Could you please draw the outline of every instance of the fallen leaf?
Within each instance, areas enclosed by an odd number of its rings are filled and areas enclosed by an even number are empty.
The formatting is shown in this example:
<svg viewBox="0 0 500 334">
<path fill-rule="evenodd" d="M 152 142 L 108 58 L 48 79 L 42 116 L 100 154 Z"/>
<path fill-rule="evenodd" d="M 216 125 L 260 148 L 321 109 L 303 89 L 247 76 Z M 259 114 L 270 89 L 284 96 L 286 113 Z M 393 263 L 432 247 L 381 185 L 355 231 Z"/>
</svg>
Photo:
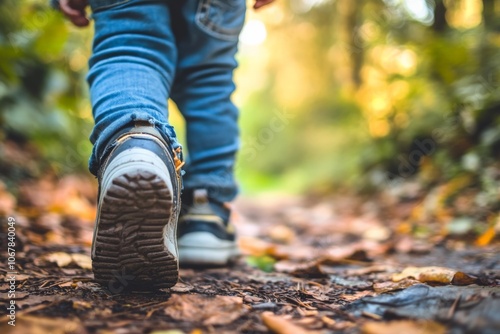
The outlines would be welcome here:
<svg viewBox="0 0 500 334">
<path fill-rule="evenodd" d="M 176 320 L 184 321 L 188 318 L 190 322 L 199 323 L 206 325 L 225 325 L 231 323 L 242 315 L 245 311 L 243 307 L 243 301 L 241 297 L 227 296 L 214 296 L 182 294 L 173 294 L 165 305 L 165 314 Z"/>
<path fill-rule="evenodd" d="M 52 263 L 56 263 L 58 267 L 63 268 L 61 267 L 66 267 L 73 263 L 79 267 L 83 269 L 92 269 L 92 262 L 90 256 L 83 254 L 75 253 L 71 254 L 63 252 L 55 252 L 43 256 L 35 260 L 35 265 L 40 265 L 45 262 Z"/>
<path fill-rule="evenodd" d="M 9 300 L 20 300 L 25 298 L 29 296 L 29 293 L 27 292 L 15 292 L 13 296 L 11 298 L 11 294 L 7 294 L 7 293 L 1 296 L 0 297 L 0 301 L 9 302 L 11 301 Z"/>
<path fill-rule="evenodd" d="M 296 325 L 285 317 L 276 315 L 271 312 L 267 311 L 262 313 L 261 317 L 265 325 L 273 332 L 279 334 L 287 334 L 291 333 L 296 334 L 309 334 L 314 333 Z"/>
<path fill-rule="evenodd" d="M 23 334 L 27 333 L 34 334 L 44 334 L 48 333 L 55 334 L 81 334 L 86 333 L 86 331 L 81 323 L 78 319 L 52 318 L 48 318 L 37 316 L 19 316 L 16 320 L 16 326 L 14 327 L 9 325 L 5 321 L 0 328 L 0 332 L 12 334 Z"/>
<path fill-rule="evenodd" d="M 179 293 L 186 293 L 191 291 L 195 288 L 192 285 L 180 282 L 178 282 L 174 287 L 170 288 L 171 293 L 172 292 Z"/>
<path fill-rule="evenodd" d="M 435 283 L 459 285 L 466 285 L 475 283 L 476 279 L 462 272 L 453 269 L 442 267 L 437 267 L 434 266 L 430 267 L 407 267 L 401 273 L 392 275 L 393 281 L 397 282 L 402 280 L 406 278 L 413 278 L 418 280 L 424 283 Z"/>
<path fill-rule="evenodd" d="M 259 256 L 248 256 L 246 259 L 247 264 L 253 267 L 259 268 L 261 270 L 265 272 L 272 272 L 274 268 L 274 265 L 276 261 L 275 259 L 267 255 L 263 255 Z"/>
<path fill-rule="evenodd" d="M 321 317 L 321 320 L 328 326 L 332 326 L 336 324 L 336 321 L 335 320 L 330 318 L 326 316 L 322 316 L 324 317 Z"/>
<path fill-rule="evenodd" d="M 92 269 L 92 261 L 89 255 L 75 253 L 70 255 L 74 263 L 83 269 Z"/>
<path fill-rule="evenodd" d="M 405 289 L 413 285 L 421 283 L 419 281 L 412 279 L 403 279 L 403 280 L 396 282 L 389 281 L 387 282 L 381 282 L 373 284 L 373 288 L 375 292 L 380 293 L 384 293 L 392 291 L 400 290 Z"/>
<path fill-rule="evenodd" d="M 338 285 L 354 289 L 360 290 L 364 290 L 369 288 L 373 285 L 372 284 L 371 282 L 354 279 L 346 279 L 342 277 L 338 276 L 331 275 L 330 277 L 330 281 L 335 284 Z"/>
<path fill-rule="evenodd" d="M 261 298 L 256 296 L 246 295 L 245 295 L 243 299 L 245 303 L 260 303 L 264 300 Z"/>
<path fill-rule="evenodd" d="M 267 234 L 266 235 L 268 236 L 274 241 L 281 243 L 289 244 L 294 241 L 295 237 L 295 232 L 289 227 L 285 225 L 279 224 L 278 225 L 274 225 L 270 227 Z"/>
<path fill-rule="evenodd" d="M 72 305 L 73 307 L 73 309 L 79 310 L 83 310 L 92 308 L 94 306 L 88 302 L 80 300 L 74 300 Z"/>
<path fill-rule="evenodd" d="M 15 276 L 15 278 L 16 282 L 23 281 L 27 280 L 27 279 L 31 276 L 22 274 L 18 274 L 13 276 Z M 10 275 L 7 275 L 4 279 L 5 282 L 10 282 Z"/>
<path fill-rule="evenodd" d="M 238 239 L 239 249 L 241 250 L 242 254 L 246 255 L 261 256 L 271 254 L 273 253 L 276 246 L 272 244 L 258 238 L 246 236 L 243 236 Z"/>
<path fill-rule="evenodd" d="M 312 261 L 305 263 L 299 263 L 291 261 L 284 260 L 278 262 L 274 265 L 274 269 L 278 272 L 288 273 L 293 276 L 301 277 L 316 278 L 326 277 L 328 276 L 321 268 L 318 261 Z"/>
<path fill-rule="evenodd" d="M 47 302 L 55 302 L 59 300 L 60 298 L 59 296 L 55 295 L 42 296 L 36 295 L 29 295 L 27 298 L 17 301 L 16 300 L 16 304 L 19 308 L 24 310 L 24 309 L 28 307 L 30 308 L 37 305 Z"/>
<path fill-rule="evenodd" d="M 16 205 L 16 200 L 14 196 L 7 191 L 5 186 L 3 182 L 0 181 L 0 213 L 3 214 L 7 215 L 12 213 Z"/>
<path fill-rule="evenodd" d="M 391 235 L 391 231 L 388 227 L 379 225 L 375 225 L 375 226 L 370 227 L 363 232 L 362 236 L 364 239 L 368 239 L 376 241 L 384 241 L 389 239 Z"/>
<path fill-rule="evenodd" d="M 476 242 L 475 242 L 477 246 L 483 247 L 488 245 L 494 238 L 496 234 L 496 231 L 495 226 L 490 226 L 482 235 L 477 238 Z"/>
<path fill-rule="evenodd" d="M 401 320 L 399 321 L 383 322 L 373 321 L 365 323 L 362 328 L 362 333 L 367 334 L 399 334 L 403 333 L 408 334 L 442 334 L 446 333 L 446 328 L 442 325 L 436 322 L 432 321 L 421 321 Z"/>
<path fill-rule="evenodd" d="M 51 253 L 44 256 L 41 258 L 44 260 L 51 263 L 56 263 L 58 267 L 63 267 L 67 266 L 72 262 L 72 258 L 70 254 L 63 252 L 54 252 L 56 253 Z"/>
<path fill-rule="evenodd" d="M 360 291 L 353 294 L 343 294 L 339 297 L 342 299 L 349 302 L 357 300 L 367 296 L 373 295 L 373 292 L 372 292 L 368 290 L 363 290 L 365 291 Z"/>
</svg>

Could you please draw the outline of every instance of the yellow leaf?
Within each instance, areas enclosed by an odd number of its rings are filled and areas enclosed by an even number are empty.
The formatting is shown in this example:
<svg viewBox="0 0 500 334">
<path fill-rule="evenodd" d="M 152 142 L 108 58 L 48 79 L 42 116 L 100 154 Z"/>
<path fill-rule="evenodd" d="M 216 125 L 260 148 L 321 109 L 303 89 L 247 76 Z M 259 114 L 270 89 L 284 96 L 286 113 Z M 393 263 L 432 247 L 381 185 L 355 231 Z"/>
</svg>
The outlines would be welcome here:
<svg viewBox="0 0 500 334">
<path fill-rule="evenodd" d="M 285 317 L 276 315 L 271 312 L 267 311 L 261 314 L 262 319 L 264 323 L 273 333 L 282 334 L 294 333 L 295 334 L 303 334 L 314 333 L 296 325 Z"/>
<path fill-rule="evenodd" d="M 397 321 L 385 322 L 376 322 L 374 321 L 365 323 L 362 328 L 362 334 L 398 334 L 402 333 L 409 334 L 442 334 L 446 333 L 446 328 L 442 325 L 433 321 L 422 321 L 402 320 Z"/>
<path fill-rule="evenodd" d="M 82 254 L 75 253 L 77 254 L 72 254 L 71 257 L 74 263 L 78 265 L 80 268 L 85 269 L 92 269 L 92 261 L 91 259 L 88 255 Z"/>
<path fill-rule="evenodd" d="M 476 279 L 462 272 L 453 269 L 442 267 L 407 267 L 401 273 L 392 275 L 392 281 L 398 282 L 404 279 L 409 278 L 414 278 L 424 283 L 438 283 L 443 284 L 466 285 L 474 283 Z"/>
<path fill-rule="evenodd" d="M 479 246 L 483 247 L 488 245 L 494 238 L 496 234 L 495 227 L 496 226 L 490 226 L 482 235 L 477 238 L 476 242 L 475 242 L 477 246 Z"/>
<path fill-rule="evenodd" d="M 49 262 L 56 263 L 58 267 L 64 267 L 68 265 L 72 262 L 72 258 L 70 254 L 62 252 L 54 252 L 56 253 L 52 253 L 45 256 L 44 259 Z"/>
</svg>

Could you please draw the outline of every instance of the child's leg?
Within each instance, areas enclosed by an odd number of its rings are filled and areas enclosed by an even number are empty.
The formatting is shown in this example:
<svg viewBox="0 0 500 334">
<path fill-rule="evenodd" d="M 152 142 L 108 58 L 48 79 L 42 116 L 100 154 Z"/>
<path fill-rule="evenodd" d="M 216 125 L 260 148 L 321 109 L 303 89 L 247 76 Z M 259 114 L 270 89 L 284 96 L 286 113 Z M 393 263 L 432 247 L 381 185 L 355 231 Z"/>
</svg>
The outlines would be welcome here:
<svg viewBox="0 0 500 334">
<path fill-rule="evenodd" d="M 92 248 L 93 270 L 96 281 L 106 286 L 115 293 L 127 288 L 163 288 L 173 286 L 178 280 L 178 257 L 176 237 L 176 229 L 179 210 L 180 184 L 180 162 L 172 129 L 167 122 L 167 101 L 176 63 L 176 48 L 172 31 L 170 10 L 166 1 L 114 0 L 91 0 L 95 23 L 94 53 L 90 61 L 89 80 L 93 110 L 96 123 L 91 139 L 95 144 L 90 166 L 99 179 L 99 196 L 97 218 Z"/>
<path fill-rule="evenodd" d="M 245 0 L 181 0 L 172 4 L 174 30 L 178 47 L 178 62 L 176 76 L 171 96 L 186 119 L 187 129 L 187 142 L 189 157 L 184 180 L 184 188 L 182 208 L 178 232 L 179 258 L 181 263 L 199 265 L 223 265 L 231 261 L 238 253 L 234 229 L 229 219 L 230 211 L 223 203 L 233 200 L 237 193 L 233 169 L 238 148 L 238 108 L 229 100 L 234 90 L 233 71 L 237 64 L 235 58 L 239 33 L 243 25 L 245 13 Z"/>
<path fill-rule="evenodd" d="M 178 49 L 178 62 L 176 76 L 171 96 L 186 119 L 187 129 L 187 143 L 189 155 L 184 182 L 184 187 L 188 193 L 192 189 L 204 188 L 208 190 L 209 197 L 221 203 L 231 201 L 236 196 L 237 188 L 234 180 L 233 169 L 236 153 L 238 149 L 238 110 L 229 98 L 234 90 L 233 71 L 237 64 L 235 58 L 239 34 L 244 23 L 245 11 L 245 0 L 186 0 L 172 3 L 173 20 Z"/>
<path fill-rule="evenodd" d="M 90 171 L 96 174 L 112 138 L 118 131 L 138 120 L 150 121 L 175 148 L 178 147 L 173 130 L 167 123 L 167 102 L 174 75 L 177 55 L 175 42 L 171 27 L 171 18 L 169 9 L 165 1 L 113 0 L 102 1 L 90 0 L 95 24 L 95 34 L 93 46 L 93 54 L 89 62 L 90 68 L 88 76 L 95 126 L 90 138 L 95 147 L 90 162 Z"/>
</svg>

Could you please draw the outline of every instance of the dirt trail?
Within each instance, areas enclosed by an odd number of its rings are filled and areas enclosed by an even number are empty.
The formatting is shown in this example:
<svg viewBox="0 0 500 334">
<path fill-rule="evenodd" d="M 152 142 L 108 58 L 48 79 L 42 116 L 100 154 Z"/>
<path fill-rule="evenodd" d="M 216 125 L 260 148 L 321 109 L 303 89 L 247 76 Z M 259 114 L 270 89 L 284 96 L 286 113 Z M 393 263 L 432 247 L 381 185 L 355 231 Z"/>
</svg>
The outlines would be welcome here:
<svg viewBox="0 0 500 334">
<path fill-rule="evenodd" d="M 277 332 L 284 333 L 392 333 L 405 331 L 409 333 L 491 333 L 500 332 L 500 319 L 496 313 L 500 308 L 500 259 L 498 242 L 477 249 L 468 239 L 438 234 L 423 237 L 401 230 L 412 206 L 406 203 L 384 205 L 382 198 L 370 200 L 345 197 L 315 199 L 272 197 L 257 199 L 240 199 L 236 205 L 235 215 L 243 256 L 230 268 L 182 268 L 180 283 L 172 289 L 151 293 L 125 292 L 127 281 L 126 273 L 117 273 L 116 279 L 105 289 L 93 282 L 89 254 L 92 231 L 95 188 L 85 188 L 86 180 L 75 178 L 60 181 L 57 187 L 42 183 L 21 190 L 12 203 L 16 225 L 16 299 L 8 298 L 10 289 L 6 239 L 7 217 L 2 218 L 1 293 L 2 333 L 257 333 Z M 16 314 L 15 327 L 8 325 L 8 308 L 15 299 Z M 9 197 L 5 190 L 0 200 Z"/>
</svg>

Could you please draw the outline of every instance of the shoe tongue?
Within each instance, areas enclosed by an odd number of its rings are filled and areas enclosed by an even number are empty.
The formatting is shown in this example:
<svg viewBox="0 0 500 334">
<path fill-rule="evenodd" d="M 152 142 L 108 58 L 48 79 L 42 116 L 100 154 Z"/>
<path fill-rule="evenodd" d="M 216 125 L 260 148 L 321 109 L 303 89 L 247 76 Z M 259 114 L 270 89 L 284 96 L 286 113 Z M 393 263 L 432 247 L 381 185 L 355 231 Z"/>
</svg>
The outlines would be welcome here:
<svg viewBox="0 0 500 334">
<path fill-rule="evenodd" d="M 226 223 L 229 218 L 229 210 L 222 205 L 215 202 L 209 200 L 208 190 L 203 188 L 193 190 L 192 204 L 190 212 L 194 214 L 202 214 L 215 215 L 219 217 Z"/>
<path fill-rule="evenodd" d="M 206 189 L 197 189 L 193 191 L 193 204 L 198 205 L 208 204 L 208 193 Z"/>
</svg>

